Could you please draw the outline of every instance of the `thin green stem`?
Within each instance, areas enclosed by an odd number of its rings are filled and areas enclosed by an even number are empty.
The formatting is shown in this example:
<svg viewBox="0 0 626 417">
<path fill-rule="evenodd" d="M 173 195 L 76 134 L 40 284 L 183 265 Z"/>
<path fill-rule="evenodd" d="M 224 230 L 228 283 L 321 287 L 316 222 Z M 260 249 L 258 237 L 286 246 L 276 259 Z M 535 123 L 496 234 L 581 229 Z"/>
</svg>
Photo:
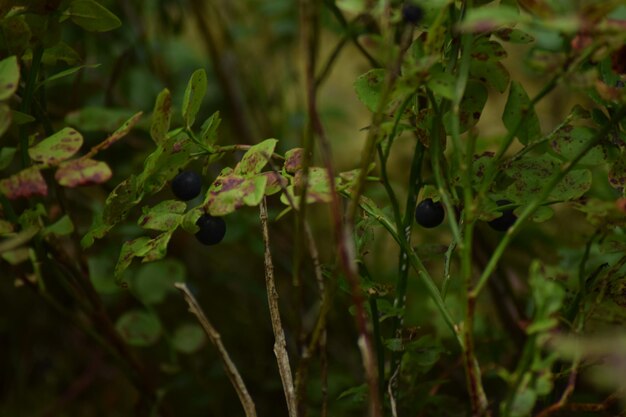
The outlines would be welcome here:
<svg viewBox="0 0 626 417">
<path fill-rule="evenodd" d="M 626 106 L 621 106 L 608 124 L 598 131 L 592 139 L 588 141 L 584 147 L 576 154 L 572 160 L 562 165 L 560 170 L 551 178 L 541 192 L 536 195 L 524 209 L 520 214 L 517 220 L 504 236 L 496 248 L 480 278 L 476 286 L 472 291 L 470 296 L 476 298 L 484 286 L 495 269 L 500 258 L 516 233 L 520 230 L 521 226 L 549 196 L 552 191 L 588 152 L 605 138 L 609 131 L 626 116 Z"/>
<path fill-rule="evenodd" d="M 33 100 L 38 76 L 41 65 L 44 49 L 41 45 L 34 48 L 31 66 L 27 78 L 21 105 L 20 110 L 23 113 L 30 115 L 31 107 Z M 20 128 L 20 149 L 22 166 L 25 167 L 29 165 L 30 159 L 28 152 L 29 143 L 28 142 L 28 135 L 26 127 L 22 126 Z"/>
</svg>

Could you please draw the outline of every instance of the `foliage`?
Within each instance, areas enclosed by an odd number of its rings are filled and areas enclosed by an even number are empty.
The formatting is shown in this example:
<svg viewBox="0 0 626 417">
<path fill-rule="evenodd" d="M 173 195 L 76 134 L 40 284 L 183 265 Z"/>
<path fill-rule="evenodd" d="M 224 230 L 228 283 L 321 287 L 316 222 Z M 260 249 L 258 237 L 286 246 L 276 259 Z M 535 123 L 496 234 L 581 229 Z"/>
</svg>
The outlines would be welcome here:
<svg viewBox="0 0 626 417">
<path fill-rule="evenodd" d="M 581 411 L 614 416 L 624 408 L 624 374 L 626 182 L 626 8 L 617 1 L 323 1 L 246 1 L 231 7 L 197 1 L 149 0 L 136 3 L 88 0 L 0 1 L 0 295 L 7 306 L 0 346 L 9 383 L 0 387 L 0 414 L 91 415 L 97 410 L 138 416 L 211 413 L 258 415 L 397 415 L 545 416 Z M 203 214 L 224 218 L 229 225 L 225 241 L 208 249 L 193 241 Z M 186 203 L 173 198 L 168 186 L 182 170 L 201 172 L 203 192 Z M 338 100 L 346 83 L 357 101 Z M 361 74 L 353 74 L 344 56 L 359 62 Z M 188 46 L 190 37 L 206 47 L 207 55 Z M 319 46 L 326 37 L 338 43 L 330 52 Z M 505 213 L 507 227 L 486 227 Z M 336 94 L 329 103 L 324 97 L 327 82 Z M 418 211 L 424 201 L 434 213 Z"/>
</svg>

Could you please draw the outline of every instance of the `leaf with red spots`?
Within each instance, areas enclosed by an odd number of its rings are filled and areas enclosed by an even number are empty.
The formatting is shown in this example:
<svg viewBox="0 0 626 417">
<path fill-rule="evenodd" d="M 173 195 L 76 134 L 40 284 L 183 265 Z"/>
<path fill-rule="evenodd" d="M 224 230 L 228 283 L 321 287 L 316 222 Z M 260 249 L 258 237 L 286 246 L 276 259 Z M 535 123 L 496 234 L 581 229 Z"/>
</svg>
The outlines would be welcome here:
<svg viewBox="0 0 626 417">
<path fill-rule="evenodd" d="M 90 157 L 103 150 L 106 149 L 119 140 L 128 134 L 132 128 L 136 125 L 143 114 L 141 111 L 136 113 L 123 123 L 119 128 L 103 141 L 98 144 L 91 149 L 87 155 Z"/>
<path fill-rule="evenodd" d="M 610 185 L 626 196 L 626 150 L 622 149 L 620 156 L 613 162 L 609 171 L 608 178 Z"/>
<path fill-rule="evenodd" d="M 545 186 L 560 170 L 560 161 L 547 155 L 536 157 L 535 156 L 522 158 L 513 162 L 506 168 L 505 173 L 513 179 L 513 183 L 505 190 L 505 197 L 510 200 L 515 201 L 528 201 L 534 198 L 537 194 L 542 192 Z M 557 185 L 550 194 L 549 199 L 561 201 L 573 200 L 582 196 L 591 188 L 592 176 L 590 171 L 586 169 L 576 169 L 569 172 Z"/>
<path fill-rule="evenodd" d="M 223 216 L 228 214 L 243 206 L 255 206 L 259 204 L 265 193 L 268 177 L 262 174 L 250 178 L 239 175 L 234 172 L 229 168 L 225 168 L 222 172 L 209 188 L 204 204 L 205 209 L 212 215 L 217 216 Z"/>
<path fill-rule="evenodd" d="M 495 61 L 500 60 L 506 58 L 507 54 L 502 45 L 498 42 L 490 40 L 485 37 L 479 37 L 474 43 L 471 50 L 471 56 L 473 60 L 484 61 Z"/>
<path fill-rule="evenodd" d="M 105 162 L 88 159 L 80 158 L 62 164 L 55 174 L 55 178 L 60 185 L 71 188 L 82 185 L 87 185 L 104 183 L 110 179 L 112 175 L 111 169 Z"/>
<path fill-rule="evenodd" d="M 178 200 L 166 200 L 151 208 L 143 207 L 143 215 L 139 218 L 138 223 L 142 228 L 161 231 L 169 231 L 174 230 L 181 224 L 186 207 L 186 203 Z"/>
<path fill-rule="evenodd" d="M 568 123 L 557 130 L 551 138 L 550 144 L 555 153 L 565 160 L 572 160 L 594 137 L 596 133 L 592 128 L 577 126 L 576 128 Z M 600 144 L 589 150 L 579 162 L 579 164 L 584 165 L 596 166 L 604 163 L 607 157 L 605 149 Z"/>
<path fill-rule="evenodd" d="M 167 250 L 167 246 L 172 235 L 173 231 L 169 231 L 161 234 L 152 239 L 145 237 L 141 237 L 125 242 L 122 246 L 120 253 L 119 258 L 114 270 L 114 274 L 117 284 L 121 281 L 123 272 L 129 267 L 135 257 L 142 258 L 142 262 L 149 262 L 161 259 L 166 255 Z"/>
<path fill-rule="evenodd" d="M 73 156 L 81 147 L 83 143 L 83 139 L 81 134 L 73 128 L 67 127 L 60 131 L 46 138 L 36 145 L 28 149 L 29 156 L 35 161 L 50 165 L 56 165 L 65 160 Z"/>
<path fill-rule="evenodd" d="M 487 100 L 488 94 L 487 89 L 481 83 L 474 81 L 468 81 L 464 95 L 459 106 L 460 132 L 464 132 L 476 125 L 481 116 L 482 112 Z M 452 113 L 450 112 L 444 116 L 444 122 L 445 126 L 452 126 Z"/>
<path fill-rule="evenodd" d="M 5 100 L 12 96 L 18 88 L 20 75 L 18 62 L 16 56 L 11 56 L 0 61 L 0 100 Z"/>
<path fill-rule="evenodd" d="M 470 64 L 470 75 L 473 77 L 490 86 L 500 93 L 506 91 L 510 81 L 510 74 L 501 62 L 489 60 L 486 61 L 472 60 Z"/>
<path fill-rule="evenodd" d="M 286 172 L 292 174 L 301 169 L 302 169 L 302 165 L 304 156 L 304 148 L 295 148 L 290 150 L 285 153 L 285 157 L 284 168 Z"/>
<path fill-rule="evenodd" d="M 311 167 L 309 170 L 308 185 L 306 199 L 307 197 L 307 203 L 327 203 L 332 201 L 331 189 L 327 171 L 325 168 L 317 167 Z M 285 204 L 290 204 L 289 200 L 293 201 L 297 207 L 299 206 L 300 192 L 303 180 L 303 171 L 298 171 L 294 177 L 293 182 L 287 189 L 290 199 L 286 195 L 281 195 L 281 201 Z"/>
<path fill-rule="evenodd" d="M 30 167 L 0 181 L 0 192 L 4 194 L 11 200 L 16 199 L 21 197 L 26 198 L 37 195 L 46 196 L 48 191 L 47 185 L 42 175 L 37 167 Z"/>
<path fill-rule="evenodd" d="M 157 145 L 162 143 L 165 141 L 168 130 L 169 131 L 172 112 L 172 100 L 170 91 L 168 89 L 164 89 L 157 97 L 151 118 L 150 133 L 151 137 Z"/>
<path fill-rule="evenodd" d="M 145 159 L 143 172 L 137 176 L 137 189 L 142 191 L 147 194 L 155 193 L 162 189 L 173 177 L 191 161 L 191 153 L 200 150 L 194 142 L 190 140 L 186 133 L 179 133 L 178 135 L 170 137 Z"/>
<path fill-rule="evenodd" d="M 234 169 L 235 174 L 247 177 L 255 176 L 257 174 L 261 172 L 271 157 L 277 144 L 278 140 L 274 139 L 267 139 L 262 142 L 251 147 L 244 155 L 241 160 Z"/>
</svg>

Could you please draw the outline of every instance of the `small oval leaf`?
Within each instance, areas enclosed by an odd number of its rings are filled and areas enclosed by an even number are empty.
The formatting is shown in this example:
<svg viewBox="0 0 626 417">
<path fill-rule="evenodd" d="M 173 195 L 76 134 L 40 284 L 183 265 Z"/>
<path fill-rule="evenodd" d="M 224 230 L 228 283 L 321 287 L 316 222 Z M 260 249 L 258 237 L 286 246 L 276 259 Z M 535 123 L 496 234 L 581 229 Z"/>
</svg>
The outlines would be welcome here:
<svg viewBox="0 0 626 417">
<path fill-rule="evenodd" d="M 60 185 L 71 188 L 82 185 L 88 185 L 104 183 L 111 178 L 112 172 L 109 166 L 104 162 L 91 159 L 85 159 L 81 158 L 70 161 L 61 165 L 55 174 L 55 178 Z"/>
<path fill-rule="evenodd" d="M 60 131 L 46 138 L 36 145 L 28 149 L 29 156 L 35 161 L 50 165 L 55 165 L 71 157 L 79 150 L 83 143 L 83 139 L 81 134 L 73 128 L 67 127 Z"/>
<path fill-rule="evenodd" d="M 162 330 L 160 322 L 156 316 L 147 312 L 139 310 L 133 310 L 127 312 L 118 319 L 115 326 L 118 331 L 126 343 L 132 346 L 146 347 L 152 345 L 157 342 L 160 337 Z"/>
</svg>

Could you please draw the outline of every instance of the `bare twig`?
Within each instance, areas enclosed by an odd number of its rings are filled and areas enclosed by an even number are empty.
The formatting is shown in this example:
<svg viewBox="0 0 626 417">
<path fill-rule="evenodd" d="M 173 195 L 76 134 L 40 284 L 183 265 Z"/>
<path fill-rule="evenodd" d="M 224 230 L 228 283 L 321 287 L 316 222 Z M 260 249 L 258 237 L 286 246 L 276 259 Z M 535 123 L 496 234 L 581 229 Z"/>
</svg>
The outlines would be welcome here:
<svg viewBox="0 0 626 417">
<path fill-rule="evenodd" d="M 255 417 L 257 416 L 254 402 L 249 393 L 241 376 L 223 344 L 219 333 L 212 325 L 204 313 L 202 309 L 193 295 L 189 290 L 185 283 L 175 283 L 174 285 L 182 294 L 189 306 L 189 311 L 196 316 L 199 322 L 205 331 L 210 340 L 215 346 L 228 376 L 239 398 L 247 417 Z"/>
<path fill-rule="evenodd" d="M 285 335 L 280 316 L 278 301 L 279 296 L 275 285 L 274 274 L 274 270 L 271 255 L 269 238 L 267 209 L 265 197 L 259 206 L 260 210 L 260 218 L 262 229 L 265 248 L 265 277 L 272 327 L 275 337 L 274 350 L 287 403 L 288 411 L 290 417 L 297 417 L 297 405 L 293 380 L 289 359 L 286 347 Z"/>
</svg>

